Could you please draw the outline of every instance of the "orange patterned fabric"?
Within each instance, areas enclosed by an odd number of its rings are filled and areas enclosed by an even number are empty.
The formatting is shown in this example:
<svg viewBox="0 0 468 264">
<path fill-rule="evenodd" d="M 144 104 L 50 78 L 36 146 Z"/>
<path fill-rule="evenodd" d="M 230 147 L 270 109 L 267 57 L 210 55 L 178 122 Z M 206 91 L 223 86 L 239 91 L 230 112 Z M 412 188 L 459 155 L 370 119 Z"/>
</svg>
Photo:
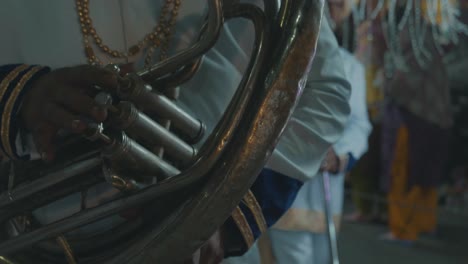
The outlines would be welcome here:
<svg viewBox="0 0 468 264">
<path fill-rule="evenodd" d="M 407 188 L 407 184 L 409 168 L 408 141 L 408 129 L 402 125 L 398 132 L 397 141 L 394 160 L 392 166 L 391 175 L 392 179 L 390 191 L 388 196 L 389 202 L 389 221 L 390 229 L 393 235 L 400 239 L 409 240 L 416 240 L 421 233 L 434 231 L 436 227 L 437 217 L 437 193 L 436 188 L 423 188 L 419 186 L 415 186 L 409 189 Z"/>
</svg>

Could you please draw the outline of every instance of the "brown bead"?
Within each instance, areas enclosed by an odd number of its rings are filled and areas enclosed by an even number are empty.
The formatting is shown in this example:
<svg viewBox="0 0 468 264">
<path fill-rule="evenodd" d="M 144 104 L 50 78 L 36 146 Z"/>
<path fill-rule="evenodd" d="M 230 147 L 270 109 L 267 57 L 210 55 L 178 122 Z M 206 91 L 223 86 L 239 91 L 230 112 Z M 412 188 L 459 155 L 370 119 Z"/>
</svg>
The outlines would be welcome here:
<svg viewBox="0 0 468 264">
<path fill-rule="evenodd" d="M 88 47 L 85 47 L 85 52 L 87 57 L 90 58 L 94 57 L 95 55 L 93 50 L 90 46 L 86 46 Z"/>
<path fill-rule="evenodd" d="M 153 32 L 148 33 L 145 37 L 136 44 L 130 47 L 128 51 L 123 52 L 112 50 L 106 45 L 102 41 L 92 24 L 92 21 L 90 17 L 89 0 L 75 0 L 77 13 L 78 12 L 80 24 L 82 28 L 84 47 L 90 63 L 99 64 L 104 63 L 95 57 L 94 51 L 90 45 L 92 39 L 100 50 L 115 58 L 119 57 L 122 58 L 132 56 L 142 52 L 143 49 L 148 49 L 144 60 L 146 65 L 150 65 L 153 61 L 153 55 L 156 55 L 155 50 L 159 48 L 159 55 L 157 59 L 163 59 L 167 58 L 167 53 L 169 45 L 169 42 L 173 34 L 172 30 L 175 26 L 177 22 L 177 17 L 179 12 L 179 8 L 181 4 L 181 0 L 166 0 L 161 8 L 158 22 L 155 26 Z"/>
<path fill-rule="evenodd" d="M 141 49 L 137 46 L 135 45 L 131 47 L 130 47 L 129 51 L 130 55 L 132 55 L 137 54 L 140 50 Z"/>
</svg>

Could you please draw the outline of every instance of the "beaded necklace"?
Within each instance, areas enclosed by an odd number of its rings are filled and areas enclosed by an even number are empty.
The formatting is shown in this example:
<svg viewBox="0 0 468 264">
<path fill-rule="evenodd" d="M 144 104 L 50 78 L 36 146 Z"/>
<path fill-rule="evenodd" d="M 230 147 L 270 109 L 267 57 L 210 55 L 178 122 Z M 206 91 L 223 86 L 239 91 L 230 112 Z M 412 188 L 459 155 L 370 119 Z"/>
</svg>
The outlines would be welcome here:
<svg viewBox="0 0 468 264">
<path fill-rule="evenodd" d="M 92 43 L 101 50 L 107 56 L 109 60 L 114 59 L 128 59 L 146 51 L 145 58 L 145 67 L 149 67 L 153 61 L 153 55 L 158 47 L 160 50 L 160 60 L 167 58 L 167 53 L 172 35 L 172 31 L 176 23 L 179 10 L 181 4 L 181 0 L 166 0 L 162 8 L 159 20 L 151 32 L 145 35 L 144 38 L 131 47 L 126 51 L 119 51 L 111 48 L 103 42 L 92 22 L 89 10 L 89 0 L 76 0 L 76 6 L 83 37 L 84 51 L 89 63 L 103 65 L 102 59 L 98 58 L 92 46 Z"/>
</svg>

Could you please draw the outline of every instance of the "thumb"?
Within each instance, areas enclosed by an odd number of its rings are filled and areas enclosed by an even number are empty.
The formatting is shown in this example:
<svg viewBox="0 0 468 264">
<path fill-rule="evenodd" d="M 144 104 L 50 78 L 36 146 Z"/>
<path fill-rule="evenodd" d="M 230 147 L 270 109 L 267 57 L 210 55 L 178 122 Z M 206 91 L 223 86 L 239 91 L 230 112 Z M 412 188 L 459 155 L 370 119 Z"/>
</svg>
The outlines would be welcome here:
<svg viewBox="0 0 468 264">
<path fill-rule="evenodd" d="M 55 150 L 53 146 L 52 141 L 57 131 L 57 128 L 49 124 L 41 124 L 33 133 L 33 138 L 37 148 L 41 156 L 42 160 L 49 162 L 55 159 Z"/>
</svg>

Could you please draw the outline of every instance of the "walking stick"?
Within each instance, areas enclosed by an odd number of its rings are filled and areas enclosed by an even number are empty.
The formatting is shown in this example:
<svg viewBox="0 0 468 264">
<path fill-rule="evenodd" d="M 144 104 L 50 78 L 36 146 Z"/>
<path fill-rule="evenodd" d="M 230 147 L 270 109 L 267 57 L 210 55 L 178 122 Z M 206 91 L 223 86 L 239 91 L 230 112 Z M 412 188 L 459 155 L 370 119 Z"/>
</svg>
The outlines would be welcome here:
<svg viewBox="0 0 468 264">
<path fill-rule="evenodd" d="M 324 194 L 324 205 L 327 223 L 330 249 L 331 254 L 332 264 L 339 264 L 339 260 L 338 251 L 336 231 L 333 219 L 331 208 L 331 202 L 330 181 L 330 177 L 329 172 L 325 171 L 322 174 L 322 179 Z"/>
</svg>

